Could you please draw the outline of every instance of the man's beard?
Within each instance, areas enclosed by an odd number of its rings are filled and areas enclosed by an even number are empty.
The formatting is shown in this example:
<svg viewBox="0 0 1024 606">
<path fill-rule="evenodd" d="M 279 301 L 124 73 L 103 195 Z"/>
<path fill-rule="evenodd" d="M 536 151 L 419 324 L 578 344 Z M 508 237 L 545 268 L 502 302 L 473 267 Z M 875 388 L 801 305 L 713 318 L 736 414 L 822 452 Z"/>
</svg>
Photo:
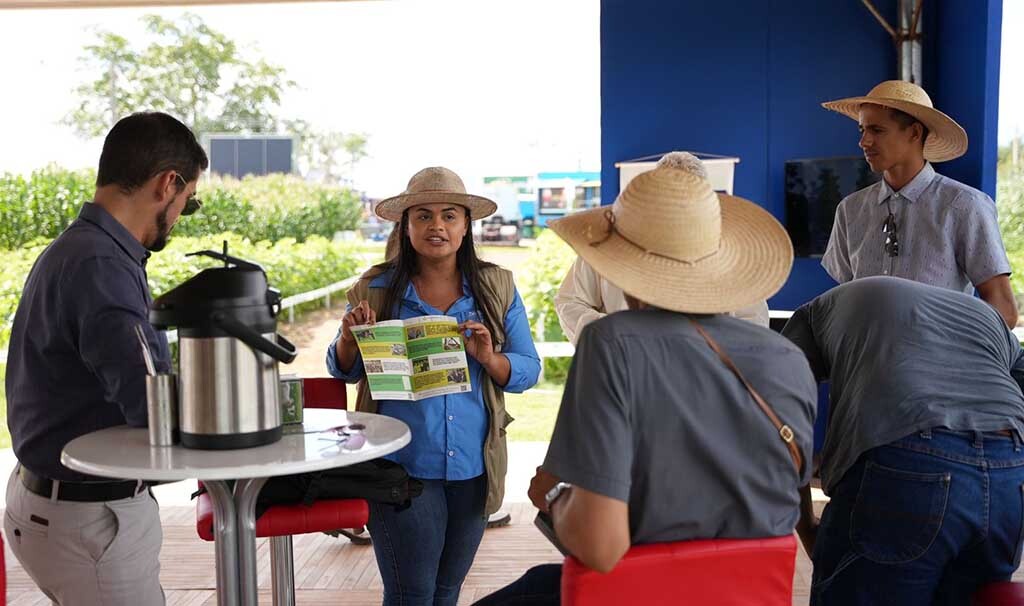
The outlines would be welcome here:
<svg viewBox="0 0 1024 606">
<path fill-rule="evenodd" d="M 146 247 L 149 251 L 158 252 L 165 248 L 171 230 L 173 229 L 173 225 L 168 225 L 167 217 L 170 205 L 173 203 L 173 198 L 163 209 L 156 219 L 157 237 Z"/>
</svg>

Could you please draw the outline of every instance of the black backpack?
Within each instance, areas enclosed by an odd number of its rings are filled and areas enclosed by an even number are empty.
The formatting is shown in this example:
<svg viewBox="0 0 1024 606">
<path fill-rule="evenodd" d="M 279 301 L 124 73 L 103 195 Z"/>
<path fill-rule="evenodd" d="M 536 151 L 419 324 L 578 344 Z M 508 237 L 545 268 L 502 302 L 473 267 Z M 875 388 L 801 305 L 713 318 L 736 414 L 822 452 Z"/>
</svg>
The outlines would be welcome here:
<svg viewBox="0 0 1024 606">
<path fill-rule="evenodd" d="M 423 489 L 422 482 L 410 476 L 400 464 L 384 459 L 377 459 L 357 464 L 315 472 L 271 477 L 262 488 L 257 498 L 255 513 L 258 519 L 270 506 L 303 504 L 308 507 L 318 500 L 333 499 L 360 499 L 399 506 L 408 506 L 412 499 L 420 495 Z M 204 486 L 192 496 L 196 497 L 206 491 Z"/>
</svg>

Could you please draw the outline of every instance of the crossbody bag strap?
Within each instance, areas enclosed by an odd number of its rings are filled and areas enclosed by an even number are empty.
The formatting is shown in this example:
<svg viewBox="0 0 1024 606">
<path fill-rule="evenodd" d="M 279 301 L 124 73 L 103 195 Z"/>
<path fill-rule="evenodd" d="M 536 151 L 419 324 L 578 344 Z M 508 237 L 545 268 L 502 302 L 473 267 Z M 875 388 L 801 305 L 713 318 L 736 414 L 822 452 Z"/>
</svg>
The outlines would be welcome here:
<svg viewBox="0 0 1024 606">
<path fill-rule="evenodd" d="M 776 428 L 780 437 L 787 446 L 799 477 L 803 466 L 802 456 L 795 442 L 795 435 L 792 429 L 781 421 L 773 409 L 747 380 L 735 364 L 721 348 L 700 325 L 697 321 L 690 316 L 689 320 L 697 331 L 722 361 L 737 377 L 743 384 L 760 408 Z"/>
</svg>

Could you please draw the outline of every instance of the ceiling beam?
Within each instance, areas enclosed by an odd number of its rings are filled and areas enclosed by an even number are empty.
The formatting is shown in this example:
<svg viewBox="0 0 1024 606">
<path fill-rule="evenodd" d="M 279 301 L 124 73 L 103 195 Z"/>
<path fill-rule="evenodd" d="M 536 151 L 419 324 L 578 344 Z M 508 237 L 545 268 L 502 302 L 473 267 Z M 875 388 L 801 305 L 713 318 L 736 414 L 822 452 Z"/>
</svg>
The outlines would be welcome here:
<svg viewBox="0 0 1024 606">
<path fill-rule="evenodd" d="M 90 9 L 98 8 L 131 7 L 199 6 L 206 5 L 289 3 L 294 2 L 346 2 L 355 0 L 0 0 L 0 10 L 9 9 Z"/>
</svg>

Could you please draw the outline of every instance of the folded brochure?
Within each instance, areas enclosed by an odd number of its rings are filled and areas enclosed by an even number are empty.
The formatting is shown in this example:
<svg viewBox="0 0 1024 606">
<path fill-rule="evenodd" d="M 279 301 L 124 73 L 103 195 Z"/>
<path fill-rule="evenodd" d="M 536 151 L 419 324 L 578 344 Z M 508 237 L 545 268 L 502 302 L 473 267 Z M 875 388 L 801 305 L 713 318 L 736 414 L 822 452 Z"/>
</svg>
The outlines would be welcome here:
<svg viewBox="0 0 1024 606">
<path fill-rule="evenodd" d="M 449 316 L 421 316 L 404 320 L 383 321 L 375 324 L 354 326 L 351 329 L 360 350 L 371 395 L 376 400 L 416 400 L 448 394 L 472 391 L 463 337 L 459 332 L 456 319 Z"/>
</svg>

